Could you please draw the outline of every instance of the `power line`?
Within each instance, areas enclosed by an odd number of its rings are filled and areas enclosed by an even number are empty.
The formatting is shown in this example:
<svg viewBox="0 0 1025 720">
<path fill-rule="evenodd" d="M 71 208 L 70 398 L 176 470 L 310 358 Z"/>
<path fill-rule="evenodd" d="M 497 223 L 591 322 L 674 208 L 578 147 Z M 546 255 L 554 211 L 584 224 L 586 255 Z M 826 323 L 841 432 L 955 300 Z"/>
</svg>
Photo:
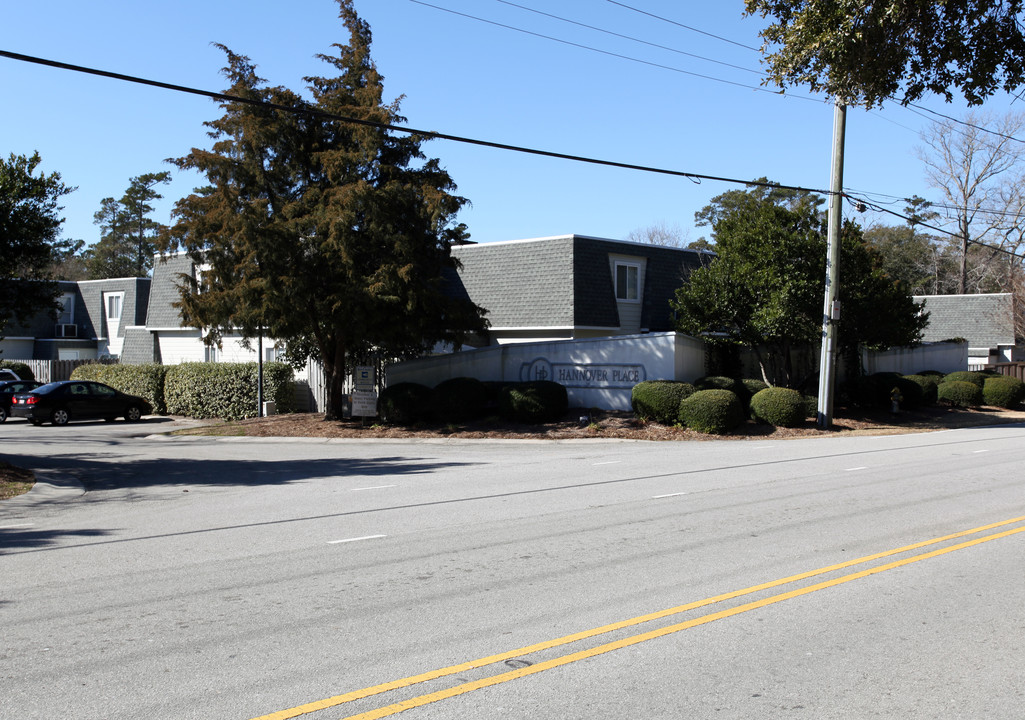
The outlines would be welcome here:
<svg viewBox="0 0 1025 720">
<path fill-rule="evenodd" d="M 651 13 L 615 0 L 606 0 L 610 3 L 624 8 L 640 14 L 645 15 L 676 26 L 743 48 L 760 53 L 760 49 L 734 41 L 694 27 Z"/>
<path fill-rule="evenodd" d="M 438 139 L 508 151 L 590 164 L 686 178 L 698 182 L 705 180 L 759 187 L 772 187 L 803 192 L 824 194 L 829 195 L 828 191 L 805 187 L 717 176 L 607 160 L 465 137 L 345 116 L 322 111 L 307 105 L 296 107 L 283 105 L 266 101 L 199 89 L 61 62 L 12 52 L 0 49 L 0 56 L 15 60 L 148 86 L 201 96 L 228 103 L 239 103 L 272 109 L 295 114 L 303 114 L 319 118 L 421 136 L 428 139 Z"/>
<path fill-rule="evenodd" d="M 764 78 L 764 73 L 753 69 L 684 51 L 668 46 L 659 44 L 587 24 L 515 3 L 508 0 L 494 0 L 497 2 L 526 11 L 605 34 L 648 46 L 739 70 L 757 75 Z"/>
<path fill-rule="evenodd" d="M 410 2 L 433 9 L 498 27 L 554 42 L 604 55 L 711 81 L 777 96 L 782 97 L 790 97 L 818 102 L 820 101 L 807 96 L 787 95 L 781 90 L 771 90 L 764 87 L 751 85 L 681 69 L 676 67 L 617 53 L 543 34 L 443 7 L 420 0 L 409 0 Z"/>
</svg>

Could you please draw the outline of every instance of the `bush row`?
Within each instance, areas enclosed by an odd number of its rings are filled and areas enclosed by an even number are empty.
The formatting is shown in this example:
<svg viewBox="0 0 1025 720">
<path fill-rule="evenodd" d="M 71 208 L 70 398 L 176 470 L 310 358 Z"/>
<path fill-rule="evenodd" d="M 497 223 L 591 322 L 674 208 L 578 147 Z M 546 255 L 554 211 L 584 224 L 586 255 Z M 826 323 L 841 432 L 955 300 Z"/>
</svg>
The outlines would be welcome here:
<svg viewBox="0 0 1025 720">
<path fill-rule="evenodd" d="M 133 365 L 86 364 L 73 370 L 72 379 L 90 379 L 105 383 L 123 392 L 140 396 L 150 402 L 156 413 L 178 415 L 202 419 L 215 418 L 234 420 L 257 416 L 258 364 L 254 363 L 185 363 L 173 366 L 155 364 Z M 291 367 L 285 363 L 271 362 L 263 364 L 264 384 L 264 399 L 274 401 L 279 412 L 295 411 L 295 386 Z"/>
<path fill-rule="evenodd" d="M 931 370 L 912 375 L 903 376 L 896 373 L 878 373 L 860 378 L 848 386 L 848 391 L 855 404 L 871 407 L 887 407 L 895 398 L 903 409 L 932 405 L 938 402 L 957 407 L 975 407 L 983 404 L 1003 408 L 1015 408 L 1025 400 L 1025 384 L 1016 378 L 987 372 L 957 371 L 945 375 Z"/>
<path fill-rule="evenodd" d="M 35 377 L 31 369 L 27 364 L 15 361 L 0 360 L 0 368 L 12 370 L 21 380 L 34 381 Z"/>
<path fill-rule="evenodd" d="M 463 377 L 446 380 L 432 388 L 418 383 L 406 382 L 388 386 L 381 392 L 378 402 L 379 415 L 383 421 L 392 424 L 406 425 L 437 420 L 448 422 L 458 422 L 480 417 L 490 412 L 506 419 L 533 424 L 555 421 L 562 418 L 568 410 L 568 397 L 565 387 L 555 382 L 543 381 L 520 383 L 483 382 L 476 379 Z"/>
</svg>

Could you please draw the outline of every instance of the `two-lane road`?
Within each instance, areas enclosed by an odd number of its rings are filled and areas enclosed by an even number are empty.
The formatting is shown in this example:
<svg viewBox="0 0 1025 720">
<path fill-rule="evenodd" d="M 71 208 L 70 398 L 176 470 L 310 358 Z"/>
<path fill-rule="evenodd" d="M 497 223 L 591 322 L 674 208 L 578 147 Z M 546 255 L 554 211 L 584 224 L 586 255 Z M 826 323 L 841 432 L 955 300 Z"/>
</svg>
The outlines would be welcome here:
<svg viewBox="0 0 1025 720">
<path fill-rule="evenodd" d="M 0 504 L 0 672 L 3 718 L 323 718 L 362 717 L 445 718 L 800 717 L 1020 717 L 1025 673 L 1019 650 L 1025 637 L 1025 477 L 1025 428 L 1012 426 L 904 436 L 787 441 L 635 442 L 379 442 L 145 438 L 159 423 L 30 428 L 13 422 L 0 427 L 2 459 L 75 478 L 82 488 Z"/>
</svg>

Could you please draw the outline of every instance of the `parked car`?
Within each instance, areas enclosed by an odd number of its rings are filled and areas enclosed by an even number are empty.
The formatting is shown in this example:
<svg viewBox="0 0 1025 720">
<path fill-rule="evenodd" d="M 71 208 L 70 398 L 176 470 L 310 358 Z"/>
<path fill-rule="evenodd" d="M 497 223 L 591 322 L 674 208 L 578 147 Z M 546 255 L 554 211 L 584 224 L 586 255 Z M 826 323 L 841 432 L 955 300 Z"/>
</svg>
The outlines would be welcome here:
<svg viewBox="0 0 1025 720">
<path fill-rule="evenodd" d="M 0 382 L 7 381 L 15 381 L 20 380 L 20 377 L 12 370 L 8 368 L 0 368 Z"/>
<path fill-rule="evenodd" d="M 14 394 L 19 393 L 27 392 L 39 387 L 42 383 L 34 381 L 10 380 L 0 380 L 0 422 L 4 422 L 10 413 L 10 408 Z"/>
<path fill-rule="evenodd" d="M 131 422 L 139 421 L 142 416 L 153 413 L 151 405 L 143 398 L 126 394 L 104 384 L 92 381 L 59 381 L 42 385 L 29 392 L 15 394 L 12 402 L 10 416 L 27 418 L 36 426 L 48 420 L 55 425 L 65 425 L 71 420 L 102 418 L 110 422 L 120 416 Z"/>
</svg>

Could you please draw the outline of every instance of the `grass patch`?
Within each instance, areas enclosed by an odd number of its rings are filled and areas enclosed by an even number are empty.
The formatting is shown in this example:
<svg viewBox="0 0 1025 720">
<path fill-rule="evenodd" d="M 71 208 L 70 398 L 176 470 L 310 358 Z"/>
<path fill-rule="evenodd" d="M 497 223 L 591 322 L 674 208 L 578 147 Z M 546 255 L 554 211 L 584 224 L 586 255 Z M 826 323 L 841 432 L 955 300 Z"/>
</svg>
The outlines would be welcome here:
<svg viewBox="0 0 1025 720">
<path fill-rule="evenodd" d="M 8 499 L 22 494 L 31 489 L 34 484 L 34 475 L 31 471 L 0 461 L 0 500 Z"/>
</svg>

